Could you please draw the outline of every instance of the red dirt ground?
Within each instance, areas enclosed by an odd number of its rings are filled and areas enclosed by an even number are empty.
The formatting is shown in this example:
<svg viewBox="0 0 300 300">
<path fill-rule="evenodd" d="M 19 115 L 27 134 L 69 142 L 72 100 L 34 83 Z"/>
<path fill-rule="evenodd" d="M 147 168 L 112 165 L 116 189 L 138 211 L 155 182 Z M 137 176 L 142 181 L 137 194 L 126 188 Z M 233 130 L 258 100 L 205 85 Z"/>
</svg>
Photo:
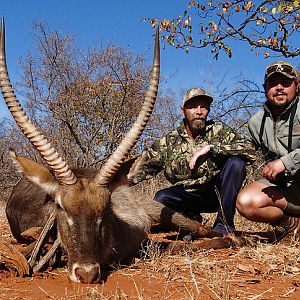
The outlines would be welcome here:
<svg viewBox="0 0 300 300">
<path fill-rule="evenodd" d="M 235 249 L 201 250 L 194 252 L 183 252 L 179 255 L 162 254 L 157 251 L 153 244 L 148 253 L 149 259 L 136 259 L 136 262 L 129 267 L 117 270 L 108 276 L 108 280 L 104 284 L 90 285 L 76 284 L 68 281 L 67 271 L 65 267 L 52 270 L 48 269 L 44 272 L 36 274 L 32 277 L 16 277 L 0 266 L 0 299 L 205 299 L 300 299 L 300 261 L 298 244 L 281 244 L 274 245 L 257 245 L 252 247 L 244 247 Z M 4 204 L 0 201 L 0 243 L 9 243 L 13 241 L 4 213 Z M 156 234 L 155 239 L 160 238 Z"/>
</svg>

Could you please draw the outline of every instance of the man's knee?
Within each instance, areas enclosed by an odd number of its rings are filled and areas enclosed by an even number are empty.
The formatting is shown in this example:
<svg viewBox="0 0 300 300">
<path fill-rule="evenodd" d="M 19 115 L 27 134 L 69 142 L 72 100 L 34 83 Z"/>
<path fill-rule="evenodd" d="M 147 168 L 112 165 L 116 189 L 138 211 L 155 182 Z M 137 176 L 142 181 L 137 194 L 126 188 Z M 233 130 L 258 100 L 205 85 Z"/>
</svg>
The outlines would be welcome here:
<svg viewBox="0 0 300 300">
<path fill-rule="evenodd" d="M 166 195 L 165 190 L 160 190 L 157 192 L 156 193 L 154 197 L 154 200 L 163 204 L 164 204 L 166 197 Z"/>
<path fill-rule="evenodd" d="M 231 169 L 231 171 L 236 172 L 244 172 L 246 168 L 246 164 L 245 160 L 240 157 L 236 156 L 230 156 L 227 161 L 225 166 Z"/>
<path fill-rule="evenodd" d="M 240 213 L 242 211 L 247 208 L 251 207 L 251 202 L 252 204 L 251 198 L 249 194 L 242 191 L 237 195 L 236 202 L 236 207 Z"/>
<path fill-rule="evenodd" d="M 163 204 L 167 206 L 175 204 L 179 201 L 178 195 L 177 195 L 175 187 L 170 187 L 172 188 L 167 188 L 157 191 L 154 197 L 154 200 Z"/>
<path fill-rule="evenodd" d="M 257 212 L 257 211 L 262 205 L 262 200 L 259 194 L 255 193 L 252 193 L 246 190 L 247 191 L 243 190 L 237 195 L 236 203 L 236 207 L 238 211 L 241 215 L 246 216 L 251 215 Z"/>
<path fill-rule="evenodd" d="M 241 158 L 237 156 L 232 156 L 227 159 L 227 160 L 221 172 L 220 177 L 223 183 L 224 179 L 225 180 L 227 184 L 231 185 L 232 184 L 236 187 L 240 188 L 244 179 L 246 175 L 246 165 L 245 161 Z"/>
</svg>

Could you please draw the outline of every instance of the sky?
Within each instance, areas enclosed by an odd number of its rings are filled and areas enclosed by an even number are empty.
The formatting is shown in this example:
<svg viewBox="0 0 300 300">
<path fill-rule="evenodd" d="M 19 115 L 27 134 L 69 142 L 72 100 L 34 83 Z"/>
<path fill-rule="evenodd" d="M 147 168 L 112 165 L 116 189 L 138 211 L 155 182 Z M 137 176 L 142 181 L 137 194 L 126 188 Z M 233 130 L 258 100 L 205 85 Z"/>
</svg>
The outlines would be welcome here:
<svg viewBox="0 0 300 300">
<path fill-rule="evenodd" d="M 141 54 L 145 54 L 148 62 L 152 63 L 153 36 L 154 32 L 148 22 L 140 22 L 144 18 L 173 18 L 182 14 L 186 8 L 187 0 L 102 0 L 0 0 L 1 14 L 5 17 L 6 35 L 6 55 L 11 81 L 16 82 L 20 73 L 19 58 L 27 55 L 34 41 L 32 36 L 33 30 L 32 25 L 34 21 L 43 21 L 47 22 L 51 30 L 60 29 L 65 32 L 75 34 L 79 45 L 83 49 L 96 44 L 103 46 L 114 44 Z M 167 46 L 161 49 L 161 81 L 164 87 L 172 89 L 178 100 L 178 108 L 182 91 L 195 86 L 205 86 L 204 79 L 212 76 L 217 81 L 222 79 L 226 73 L 223 85 L 230 84 L 233 77 L 244 75 L 251 80 L 262 82 L 265 66 L 272 62 L 250 52 L 247 44 L 240 44 L 231 59 L 222 55 L 218 61 L 214 60 L 208 49 L 191 49 L 188 55 L 182 50 Z M 5 117 L 9 115 L 8 111 L 5 106 L 4 101 L 0 100 L 0 117 Z M 300 65 L 300 58 L 290 61 L 296 65 Z"/>
</svg>

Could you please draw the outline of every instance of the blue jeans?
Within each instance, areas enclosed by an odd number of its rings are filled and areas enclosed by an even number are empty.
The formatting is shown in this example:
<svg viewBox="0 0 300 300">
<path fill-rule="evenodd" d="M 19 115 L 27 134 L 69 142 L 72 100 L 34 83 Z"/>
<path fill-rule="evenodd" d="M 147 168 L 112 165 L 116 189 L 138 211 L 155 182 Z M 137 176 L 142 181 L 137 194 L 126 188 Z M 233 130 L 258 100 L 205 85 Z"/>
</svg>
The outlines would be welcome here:
<svg viewBox="0 0 300 300">
<path fill-rule="evenodd" d="M 246 164 L 244 160 L 237 156 L 230 156 L 225 163 L 219 174 L 212 179 L 205 188 L 205 190 L 200 190 L 193 192 L 189 192 L 184 189 L 183 186 L 174 186 L 158 191 L 155 195 L 153 199 L 178 212 L 179 212 L 192 219 L 197 219 L 200 213 L 210 213 L 217 212 L 217 216 L 213 227 L 214 229 L 218 225 L 223 224 L 233 229 L 234 229 L 234 221 L 236 197 L 241 187 L 246 174 Z"/>
</svg>

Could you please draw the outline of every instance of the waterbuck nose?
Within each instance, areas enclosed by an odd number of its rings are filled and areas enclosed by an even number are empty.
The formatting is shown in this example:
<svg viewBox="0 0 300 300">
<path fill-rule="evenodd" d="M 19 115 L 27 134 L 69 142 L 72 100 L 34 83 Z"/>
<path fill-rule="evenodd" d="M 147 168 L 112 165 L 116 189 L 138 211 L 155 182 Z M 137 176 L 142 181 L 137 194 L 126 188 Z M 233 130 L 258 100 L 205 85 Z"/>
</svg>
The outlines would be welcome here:
<svg viewBox="0 0 300 300">
<path fill-rule="evenodd" d="M 87 284 L 98 283 L 100 282 L 100 270 L 98 266 L 96 266 L 88 270 L 79 267 L 75 269 L 75 274 L 78 279 L 81 283 Z"/>
</svg>

